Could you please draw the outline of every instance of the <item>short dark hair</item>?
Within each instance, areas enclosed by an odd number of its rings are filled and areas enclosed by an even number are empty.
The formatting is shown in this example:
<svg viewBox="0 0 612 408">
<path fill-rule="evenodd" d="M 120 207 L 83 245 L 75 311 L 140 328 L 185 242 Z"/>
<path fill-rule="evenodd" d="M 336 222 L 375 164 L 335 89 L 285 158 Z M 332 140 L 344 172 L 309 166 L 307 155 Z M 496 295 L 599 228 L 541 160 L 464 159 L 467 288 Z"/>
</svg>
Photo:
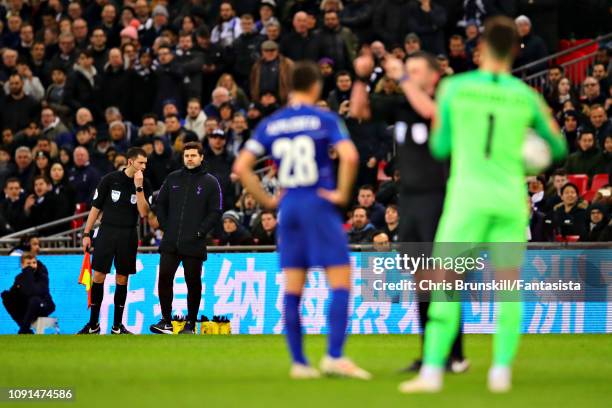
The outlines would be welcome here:
<svg viewBox="0 0 612 408">
<path fill-rule="evenodd" d="M 567 176 L 568 173 L 567 172 L 564 168 L 560 168 L 556 170 L 555 170 L 552 175 L 553 177 L 556 176 Z"/>
<path fill-rule="evenodd" d="M 429 53 L 424 51 L 417 51 L 409 56 L 408 59 L 415 58 L 419 58 L 424 59 L 427 63 L 430 69 L 437 72 L 440 71 L 440 65 L 436 57 Z M 447 56 L 445 60 L 448 60 Z"/>
<path fill-rule="evenodd" d="M 390 209 L 390 208 L 396 211 L 397 213 L 398 211 L 398 206 L 394 204 L 391 204 L 387 205 L 387 206 L 385 210 Z"/>
<path fill-rule="evenodd" d="M 193 97 L 188 100 L 187 104 L 194 102 L 198 103 L 201 107 L 201 102 L 199 98 Z"/>
<path fill-rule="evenodd" d="M 519 37 L 515 22 L 510 18 L 503 16 L 496 16 L 489 19 L 485 22 L 485 27 L 483 35 L 483 39 L 490 47 L 495 57 L 502 59 L 510 57 L 515 46 L 518 45 Z"/>
<path fill-rule="evenodd" d="M 249 14 L 250 13 L 245 13 L 240 16 L 240 19 L 244 19 L 243 18 L 248 20 L 249 19 L 254 21 L 254 19 L 253 15 Z"/>
<path fill-rule="evenodd" d="M 277 217 L 277 215 L 275 211 L 273 210 L 266 209 L 262 211 L 261 211 L 260 215 L 260 219 L 265 214 L 271 215 L 272 217 L 276 219 Z"/>
<path fill-rule="evenodd" d="M 127 150 L 126 156 L 128 160 L 131 159 L 135 159 L 140 156 L 145 157 L 146 159 L 147 155 L 146 152 L 140 147 L 132 147 Z"/>
<path fill-rule="evenodd" d="M 367 217 L 369 217 L 369 213 L 367 208 L 363 206 L 359 205 L 357 205 L 352 208 L 353 215 L 354 214 L 356 210 L 364 210 L 366 214 Z"/>
<path fill-rule="evenodd" d="M 10 183 L 18 183 L 21 187 L 21 182 L 19 178 L 15 177 L 10 177 L 5 181 L 4 185 L 5 189 Z"/>
<path fill-rule="evenodd" d="M 336 73 L 335 77 L 336 81 L 339 77 L 344 76 L 348 76 L 352 78 L 350 72 L 346 70 L 341 70 Z"/>
<path fill-rule="evenodd" d="M 197 150 L 199 155 L 203 155 L 203 147 L 201 143 L 199 142 L 189 142 L 185 144 L 183 148 L 183 153 L 188 150 L 193 150 L 193 149 Z"/>
<path fill-rule="evenodd" d="M 359 187 L 359 190 L 369 190 L 374 193 L 375 193 L 375 189 L 372 185 L 368 184 L 366 184 Z"/>
<path fill-rule="evenodd" d="M 42 179 L 46 184 L 50 184 L 51 183 L 49 179 L 48 179 L 46 175 L 40 174 L 38 175 L 36 175 L 33 180 L 34 183 L 38 180 Z"/>
<path fill-rule="evenodd" d="M 142 121 L 143 123 L 145 119 L 154 119 L 156 123 L 158 120 L 158 116 L 154 113 L 147 113 L 142 116 Z"/>
<path fill-rule="evenodd" d="M 579 190 L 576 184 L 569 182 L 562 187 L 560 191 L 561 195 L 562 195 L 565 189 L 570 187 L 573 188 L 578 195 L 580 194 L 579 191 Z"/>
<path fill-rule="evenodd" d="M 178 115 L 173 113 L 171 113 L 167 115 L 166 114 L 165 119 L 173 118 L 178 119 L 176 120 L 180 122 L 180 119 Z"/>
<path fill-rule="evenodd" d="M 322 79 L 321 73 L 319 67 L 314 62 L 308 61 L 303 61 L 296 63 L 292 72 L 292 89 L 299 92 L 305 92 L 318 82 L 321 83 Z"/>
<path fill-rule="evenodd" d="M 557 64 L 552 66 L 549 69 L 549 71 L 556 69 L 557 69 L 562 73 L 564 72 L 564 68 L 561 65 Z"/>
<path fill-rule="evenodd" d="M 26 262 L 25 261 L 32 259 L 36 259 L 36 257 L 33 253 L 29 252 L 23 252 L 21 256 L 20 261 L 21 265 L 22 265 Z"/>
</svg>

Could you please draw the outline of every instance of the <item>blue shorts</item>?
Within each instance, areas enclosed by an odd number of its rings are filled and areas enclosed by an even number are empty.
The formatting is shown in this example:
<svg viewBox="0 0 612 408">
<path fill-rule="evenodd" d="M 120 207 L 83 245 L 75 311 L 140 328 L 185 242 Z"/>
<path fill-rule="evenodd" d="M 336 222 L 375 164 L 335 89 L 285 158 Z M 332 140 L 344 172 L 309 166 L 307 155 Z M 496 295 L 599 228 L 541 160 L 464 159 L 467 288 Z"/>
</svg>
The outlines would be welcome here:
<svg viewBox="0 0 612 408">
<path fill-rule="evenodd" d="M 343 229 L 342 220 L 338 210 L 331 203 L 312 192 L 306 193 L 288 193 L 282 200 L 279 213 L 278 240 L 278 248 L 280 255 L 280 268 L 301 268 L 349 265 L 349 252 L 347 236 Z"/>
</svg>

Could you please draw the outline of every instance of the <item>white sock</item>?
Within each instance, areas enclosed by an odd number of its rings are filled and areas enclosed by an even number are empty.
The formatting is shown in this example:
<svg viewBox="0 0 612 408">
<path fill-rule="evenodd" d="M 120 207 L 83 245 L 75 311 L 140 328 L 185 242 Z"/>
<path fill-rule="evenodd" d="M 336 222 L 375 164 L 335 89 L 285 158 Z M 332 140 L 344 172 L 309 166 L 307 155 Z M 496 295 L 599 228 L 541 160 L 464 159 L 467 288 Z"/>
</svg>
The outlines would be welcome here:
<svg viewBox="0 0 612 408">
<path fill-rule="evenodd" d="M 443 380 L 444 369 L 445 368 L 431 365 L 423 365 L 420 370 L 419 375 L 420 378 L 429 383 L 437 384 L 441 384 Z"/>
</svg>

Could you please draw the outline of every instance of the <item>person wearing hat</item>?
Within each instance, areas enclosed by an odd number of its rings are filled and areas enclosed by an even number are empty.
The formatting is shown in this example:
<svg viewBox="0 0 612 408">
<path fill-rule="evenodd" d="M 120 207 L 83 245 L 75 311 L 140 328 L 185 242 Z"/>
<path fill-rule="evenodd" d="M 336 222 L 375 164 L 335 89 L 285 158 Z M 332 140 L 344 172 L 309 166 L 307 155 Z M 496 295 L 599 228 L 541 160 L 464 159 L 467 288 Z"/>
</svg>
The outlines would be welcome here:
<svg viewBox="0 0 612 408">
<path fill-rule="evenodd" d="M 218 178 L 220 184 L 224 194 L 223 209 L 232 208 L 235 201 L 235 189 L 232 180 L 232 166 L 236 157 L 226 149 L 227 136 L 223 130 L 216 128 L 211 134 L 207 136 L 207 142 L 204 148 L 207 170 Z"/>
<path fill-rule="evenodd" d="M 148 27 L 141 29 L 139 37 L 141 45 L 145 47 L 152 47 L 155 40 L 168 26 L 169 22 L 169 14 L 166 7 L 161 4 L 157 4 L 154 8 L 152 12 L 152 24 Z"/>
<path fill-rule="evenodd" d="M 267 35 L 267 25 L 273 22 L 279 24 L 281 23 L 278 20 L 274 15 L 276 10 L 277 5 L 275 0 L 261 0 L 259 7 L 259 15 L 260 19 L 256 24 L 256 30 L 262 35 Z"/>
<path fill-rule="evenodd" d="M 608 208 L 604 203 L 600 202 L 596 202 L 591 205 L 588 211 L 589 215 L 589 221 L 588 228 L 589 230 L 587 236 L 586 241 L 593 242 L 597 242 L 602 240 L 602 236 L 605 230 L 608 226 L 609 221 Z"/>
<path fill-rule="evenodd" d="M 219 245 L 225 246 L 244 245 L 253 245 L 253 239 L 251 234 L 240 222 L 239 214 L 236 211 L 230 210 L 224 213 L 222 217 L 223 227 L 223 232 L 221 235 Z"/>
<path fill-rule="evenodd" d="M 409 56 L 421 51 L 421 41 L 419 37 L 416 33 L 410 32 L 412 33 L 407 34 L 404 40 L 404 49 L 407 56 Z"/>
<path fill-rule="evenodd" d="M 254 64 L 250 74 L 251 94 L 252 100 L 259 101 L 261 96 L 264 92 L 269 91 L 273 93 L 279 97 L 281 104 L 285 104 L 288 98 L 291 72 L 294 63 L 291 60 L 280 54 L 278 44 L 273 41 L 267 40 L 262 43 L 261 47 L 262 53 L 262 57 Z"/>
</svg>

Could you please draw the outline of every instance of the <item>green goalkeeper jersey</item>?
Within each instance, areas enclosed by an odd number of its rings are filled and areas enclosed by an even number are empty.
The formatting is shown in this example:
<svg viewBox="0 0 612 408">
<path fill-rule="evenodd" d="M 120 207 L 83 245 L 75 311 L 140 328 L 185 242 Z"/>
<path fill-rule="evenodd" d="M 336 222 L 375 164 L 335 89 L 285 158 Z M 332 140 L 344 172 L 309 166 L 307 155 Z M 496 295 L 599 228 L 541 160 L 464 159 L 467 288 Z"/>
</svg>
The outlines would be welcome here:
<svg viewBox="0 0 612 408">
<path fill-rule="evenodd" d="M 438 112 L 430 142 L 430 148 L 434 157 L 441 159 L 451 157 L 451 170 L 447 190 L 447 203 L 469 207 L 484 214 L 492 215 L 517 211 L 521 214 L 526 211 L 526 196 L 525 173 L 522 151 L 528 127 L 533 129 L 550 145 L 554 161 L 562 158 L 567 150 L 565 140 L 552 123 L 552 119 L 542 98 L 520 80 L 508 74 L 498 74 L 482 71 L 473 72 L 457 75 L 443 81 L 437 94 Z"/>
</svg>

